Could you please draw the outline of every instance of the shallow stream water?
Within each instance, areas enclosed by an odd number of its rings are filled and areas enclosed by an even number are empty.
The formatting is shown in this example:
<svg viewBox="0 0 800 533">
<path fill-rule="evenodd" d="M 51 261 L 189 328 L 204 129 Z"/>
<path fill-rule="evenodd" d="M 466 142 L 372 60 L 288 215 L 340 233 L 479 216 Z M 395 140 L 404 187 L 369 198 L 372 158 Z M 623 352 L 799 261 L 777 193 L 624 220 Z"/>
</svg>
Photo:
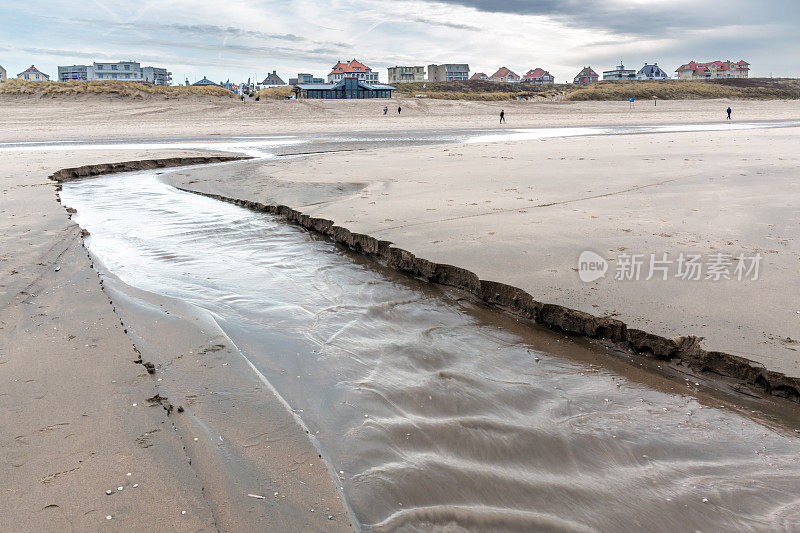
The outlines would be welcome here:
<svg viewBox="0 0 800 533">
<path fill-rule="evenodd" d="M 184 301 L 211 315 L 236 346 L 303 420 L 322 446 L 360 529 L 429 529 L 436 526 L 470 530 L 673 531 L 800 530 L 800 437 L 793 429 L 765 423 L 691 393 L 677 394 L 596 364 L 601 349 L 545 330 L 525 326 L 449 291 L 401 275 L 272 216 L 180 191 L 162 182 L 150 171 L 65 183 L 61 195 L 64 205 L 78 209 L 74 219 L 91 233 L 87 245 L 104 268 L 132 287 Z"/>
</svg>

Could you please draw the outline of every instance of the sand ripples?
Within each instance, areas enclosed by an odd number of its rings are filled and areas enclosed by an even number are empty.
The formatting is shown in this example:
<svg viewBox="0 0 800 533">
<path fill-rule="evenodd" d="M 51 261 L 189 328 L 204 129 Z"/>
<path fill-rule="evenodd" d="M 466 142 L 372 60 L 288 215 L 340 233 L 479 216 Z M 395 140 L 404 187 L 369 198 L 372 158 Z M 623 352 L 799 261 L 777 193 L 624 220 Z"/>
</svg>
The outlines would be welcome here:
<svg viewBox="0 0 800 533">
<path fill-rule="evenodd" d="M 63 203 L 78 209 L 77 221 L 91 232 L 90 248 L 109 270 L 131 286 L 176 298 L 211 311 L 237 346 L 302 417 L 326 451 L 361 528 L 379 531 L 428 529 L 514 531 L 732 530 L 797 529 L 800 525 L 800 443 L 791 431 L 771 428 L 734 411 L 702 403 L 697 398 L 654 389 L 585 362 L 581 352 L 592 349 L 545 330 L 521 335 L 503 320 L 450 297 L 445 291 L 402 277 L 265 215 L 178 191 L 145 174 L 111 176 L 63 185 Z"/>
</svg>

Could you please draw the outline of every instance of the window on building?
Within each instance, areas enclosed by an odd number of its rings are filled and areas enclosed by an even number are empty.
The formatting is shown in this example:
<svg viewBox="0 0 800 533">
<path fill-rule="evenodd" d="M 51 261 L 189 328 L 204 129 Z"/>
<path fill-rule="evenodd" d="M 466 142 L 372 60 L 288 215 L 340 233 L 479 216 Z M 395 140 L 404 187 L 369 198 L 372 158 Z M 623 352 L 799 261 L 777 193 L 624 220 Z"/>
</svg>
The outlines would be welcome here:
<svg viewBox="0 0 800 533">
<path fill-rule="evenodd" d="M 125 70 L 130 70 L 130 65 L 126 64 L 127 65 L 124 65 Z"/>
<path fill-rule="evenodd" d="M 111 69 L 113 70 L 117 70 L 117 65 L 111 65 Z"/>
</svg>

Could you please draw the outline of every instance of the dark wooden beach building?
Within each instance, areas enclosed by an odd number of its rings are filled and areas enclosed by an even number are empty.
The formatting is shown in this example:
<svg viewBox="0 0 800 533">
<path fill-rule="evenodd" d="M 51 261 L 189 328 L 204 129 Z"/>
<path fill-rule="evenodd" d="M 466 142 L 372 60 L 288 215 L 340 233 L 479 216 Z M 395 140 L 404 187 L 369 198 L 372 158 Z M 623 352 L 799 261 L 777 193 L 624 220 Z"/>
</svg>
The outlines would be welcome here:
<svg viewBox="0 0 800 533">
<path fill-rule="evenodd" d="M 323 84 L 298 84 L 294 86 L 293 90 L 297 98 L 312 99 L 366 99 L 383 98 L 387 99 L 392 97 L 392 93 L 396 88 L 389 85 L 374 83 L 366 83 L 354 77 L 346 77 L 335 83 Z"/>
</svg>

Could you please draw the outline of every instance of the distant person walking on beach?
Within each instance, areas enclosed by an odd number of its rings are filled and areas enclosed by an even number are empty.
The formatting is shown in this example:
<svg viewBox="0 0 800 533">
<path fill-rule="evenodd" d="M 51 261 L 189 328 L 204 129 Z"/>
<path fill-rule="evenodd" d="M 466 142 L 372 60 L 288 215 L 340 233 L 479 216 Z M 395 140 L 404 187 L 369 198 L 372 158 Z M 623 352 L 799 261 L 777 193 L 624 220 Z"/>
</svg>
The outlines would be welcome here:
<svg viewBox="0 0 800 533">
<path fill-rule="evenodd" d="M 506 122 L 505 119 L 505 117 L 504 110 L 501 110 L 500 115 L 500 122 L 501 124 Z"/>
<path fill-rule="evenodd" d="M 731 116 L 732 110 L 729 106 L 727 109 L 727 120 L 731 120 Z"/>
<path fill-rule="evenodd" d="M 387 115 L 388 111 L 388 106 L 385 106 L 383 110 L 383 115 Z"/>
<path fill-rule="evenodd" d="M 401 113 L 402 109 L 399 105 L 397 109 L 398 115 L 402 114 Z"/>
</svg>

